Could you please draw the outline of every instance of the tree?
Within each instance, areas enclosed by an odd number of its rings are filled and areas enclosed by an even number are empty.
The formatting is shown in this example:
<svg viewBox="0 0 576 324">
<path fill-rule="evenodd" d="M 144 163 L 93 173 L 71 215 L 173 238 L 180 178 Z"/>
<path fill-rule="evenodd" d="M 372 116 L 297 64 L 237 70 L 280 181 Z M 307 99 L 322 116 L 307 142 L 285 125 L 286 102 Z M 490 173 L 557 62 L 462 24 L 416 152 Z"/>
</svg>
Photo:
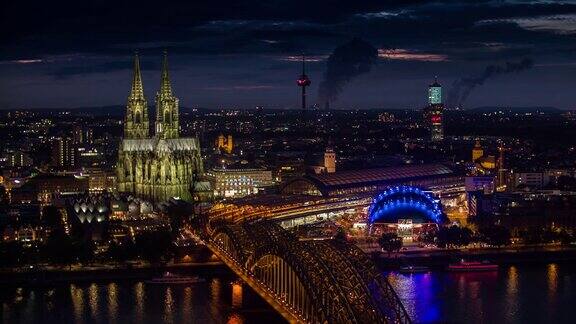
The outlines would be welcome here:
<svg viewBox="0 0 576 324">
<path fill-rule="evenodd" d="M 438 232 L 426 231 L 419 236 L 419 241 L 423 243 L 432 244 L 434 243 Z"/>
<path fill-rule="evenodd" d="M 50 261 L 57 264 L 70 264 L 77 260 L 76 259 L 75 247 L 71 238 L 63 230 L 59 229 L 54 229 L 51 233 L 47 240 L 46 244 L 45 249 L 46 254 Z"/>
<path fill-rule="evenodd" d="M 7 206 L 9 202 L 9 198 L 6 190 L 4 186 L 0 185 L 0 207 L 2 207 Z"/>
<path fill-rule="evenodd" d="M 338 228 L 335 235 L 333 239 L 338 242 L 346 242 L 347 240 L 346 234 L 342 227 L 338 227 Z"/>
<path fill-rule="evenodd" d="M 53 206 L 47 206 L 43 208 L 42 218 L 42 222 L 47 226 L 53 228 L 63 228 L 64 225 L 61 212 L 59 211 L 57 207 Z"/>
<path fill-rule="evenodd" d="M 76 255 L 77 260 L 84 264 L 94 262 L 94 254 L 96 247 L 92 240 L 73 240 L 74 251 L 75 257 Z"/>
<path fill-rule="evenodd" d="M 561 237 L 560 236 L 560 230 L 556 228 L 548 227 L 541 231 L 542 241 L 545 243 L 550 243 L 558 241 L 560 241 Z"/>
<path fill-rule="evenodd" d="M 499 247 L 511 244 L 510 238 L 511 236 L 509 230 L 503 226 L 499 225 L 492 225 L 487 227 L 480 230 L 480 233 L 482 237 L 484 242 L 490 245 Z"/>
<path fill-rule="evenodd" d="M 0 266 L 13 266 L 18 264 L 21 262 L 21 258 L 23 251 L 23 247 L 21 243 L 17 241 L 11 242 L 0 242 Z"/>
<path fill-rule="evenodd" d="M 110 243 L 106 256 L 110 259 L 116 262 L 122 263 L 132 258 L 136 257 L 137 253 L 136 251 L 136 247 L 131 240 L 125 240 L 127 241 L 117 242 L 114 241 Z"/>
<path fill-rule="evenodd" d="M 574 242 L 574 235 L 570 233 L 564 229 L 563 229 L 558 233 L 561 244 L 567 246 Z"/>
<path fill-rule="evenodd" d="M 542 233 L 542 229 L 533 227 L 528 229 L 522 230 L 519 232 L 519 236 L 525 244 L 539 244 L 543 243 Z"/>
<path fill-rule="evenodd" d="M 576 191 L 576 178 L 567 176 L 559 176 L 556 181 L 557 187 L 562 190 L 571 191 Z"/>
<path fill-rule="evenodd" d="M 388 256 L 390 257 L 391 253 L 394 251 L 398 252 L 402 247 L 403 241 L 402 243 L 402 239 L 398 237 L 396 233 L 383 233 L 381 237 L 378 240 L 380 247 L 388 252 Z"/>
<path fill-rule="evenodd" d="M 139 256 L 151 263 L 156 263 L 168 258 L 171 251 L 172 243 L 171 236 L 168 231 L 154 231 L 152 232 L 144 232 L 137 235 L 135 240 L 138 253 Z"/>
<path fill-rule="evenodd" d="M 465 246 L 471 243 L 472 239 L 472 232 L 469 228 L 461 227 L 454 225 L 453 226 L 445 227 L 441 228 L 437 233 L 436 242 L 438 246 L 442 248 L 449 247 L 454 247 Z"/>
</svg>

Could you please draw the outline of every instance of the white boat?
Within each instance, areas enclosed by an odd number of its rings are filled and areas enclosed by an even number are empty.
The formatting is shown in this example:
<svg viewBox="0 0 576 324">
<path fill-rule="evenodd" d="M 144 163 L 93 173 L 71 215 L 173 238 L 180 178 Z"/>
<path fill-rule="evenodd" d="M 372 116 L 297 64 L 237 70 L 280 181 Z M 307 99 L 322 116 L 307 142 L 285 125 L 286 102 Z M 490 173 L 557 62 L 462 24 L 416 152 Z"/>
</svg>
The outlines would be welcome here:
<svg viewBox="0 0 576 324">
<path fill-rule="evenodd" d="M 487 261 L 479 262 L 467 262 L 462 259 L 459 263 L 451 264 L 447 267 L 449 271 L 494 271 L 498 270 L 498 264 L 493 264 Z"/>
<path fill-rule="evenodd" d="M 162 277 L 150 279 L 147 283 L 154 284 L 188 284 L 201 283 L 206 281 L 205 279 L 198 276 L 184 276 L 167 272 L 165 272 Z"/>
<path fill-rule="evenodd" d="M 430 269 L 428 267 L 424 266 L 404 266 L 406 267 L 401 267 L 399 270 L 400 273 L 417 273 L 428 272 Z"/>
</svg>

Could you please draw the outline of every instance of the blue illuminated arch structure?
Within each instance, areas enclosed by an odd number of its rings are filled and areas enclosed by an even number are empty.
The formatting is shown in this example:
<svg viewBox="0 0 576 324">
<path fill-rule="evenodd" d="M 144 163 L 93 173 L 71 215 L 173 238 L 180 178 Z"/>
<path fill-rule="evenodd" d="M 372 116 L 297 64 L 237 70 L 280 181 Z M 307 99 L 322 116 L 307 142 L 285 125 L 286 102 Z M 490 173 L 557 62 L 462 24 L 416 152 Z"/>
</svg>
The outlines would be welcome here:
<svg viewBox="0 0 576 324">
<path fill-rule="evenodd" d="M 412 219 L 414 223 L 429 223 L 442 224 L 448 221 L 447 217 L 443 212 L 440 200 L 432 194 L 417 187 L 407 186 L 398 186 L 389 188 L 375 197 L 368 211 L 368 224 L 371 225 L 376 222 L 391 223 L 397 223 L 399 219 Z"/>
</svg>

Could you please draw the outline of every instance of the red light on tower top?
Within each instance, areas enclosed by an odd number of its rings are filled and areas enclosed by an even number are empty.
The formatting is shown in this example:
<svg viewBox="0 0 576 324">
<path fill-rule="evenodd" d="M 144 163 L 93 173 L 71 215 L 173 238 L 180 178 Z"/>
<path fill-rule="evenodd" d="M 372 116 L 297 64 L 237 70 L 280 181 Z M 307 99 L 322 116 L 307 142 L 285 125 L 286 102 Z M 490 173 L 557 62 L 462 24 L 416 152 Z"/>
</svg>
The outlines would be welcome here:
<svg viewBox="0 0 576 324">
<path fill-rule="evenodd" d="M 305 87 L 310 85 L 311 83 L 311 81 L 305 73 L 305 56 L 303 53 L 302 58 L 302 73 L 298 79 L 297 81 L 297 85 L 301 87 Z"/>
<path fill-rule="evenodd" d="M 298 86 L 303 87 L 309 86 L 311 83 L 310 79 L 305 75 L 301 75 L 299 79 L 297 81 Z"/>
<path fill-rule="evenodd" d="M 304 111 L 306 108 L 306 87 L 311 85 L 311 81 L 308 77 L 305 72 L 305 56 L 303 53 L 302 58 L 302 73 L 298 79 L 297 80 L 297 85 L 302 88 L 302 110 Z"/>
</svg>

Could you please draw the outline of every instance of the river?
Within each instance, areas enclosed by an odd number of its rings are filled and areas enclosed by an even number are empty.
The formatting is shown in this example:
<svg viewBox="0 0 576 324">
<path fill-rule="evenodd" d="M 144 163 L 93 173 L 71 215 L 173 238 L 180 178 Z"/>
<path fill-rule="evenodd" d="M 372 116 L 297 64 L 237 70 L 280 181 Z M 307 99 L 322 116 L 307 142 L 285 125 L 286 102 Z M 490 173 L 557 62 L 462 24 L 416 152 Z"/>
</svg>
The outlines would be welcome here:
<svg viewBox="0 0 576 324">
<path fill-rule="evenodd" d="M 41 287 L 2 287 L 0 292 L 1 312 L 3 323 L 178 323 L 279 323 L 283 320 L 246 286 L 235 283 L 232 278 L 224 276 L 207 277 L 207 282 L 186 286 L 170 286 L 154 285 L 139 281 L 124 281 L 64 284 Z M 399 295 L 412 319 L 417 323 L 449 322 L 454 323 L 571 323 L 576 315 L 576 266 L 568 263 L 549 263 L 551 264 L 511 265 L 501 266 L 498 272 L 472 273 L 451 273 L 443 271 L 407 275 L 390 272 L 385 274 Z"/>
</svg>

